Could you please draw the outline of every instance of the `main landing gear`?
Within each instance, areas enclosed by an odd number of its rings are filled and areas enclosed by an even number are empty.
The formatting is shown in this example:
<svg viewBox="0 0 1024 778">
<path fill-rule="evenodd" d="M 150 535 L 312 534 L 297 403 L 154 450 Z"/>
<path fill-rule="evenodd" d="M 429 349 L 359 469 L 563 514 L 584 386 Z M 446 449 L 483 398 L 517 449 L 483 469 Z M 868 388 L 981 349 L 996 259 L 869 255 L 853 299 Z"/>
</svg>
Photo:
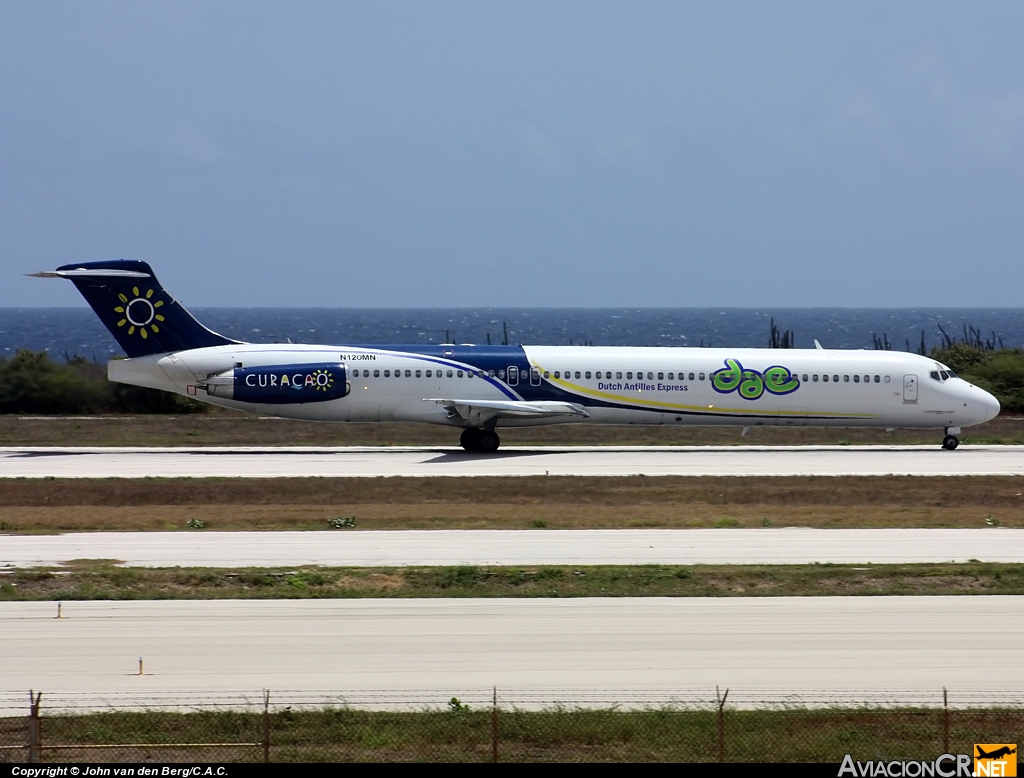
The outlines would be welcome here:
<svg viewBox="0 0 1024 778">
<path fill-rule="evenodd" d="M 943 440 L 942 445 L 943 449 L 951 451 L 954 450 L 959 446 L 959 441 L 957 436 L 960 432 L 960 429 L 955 427 L 950 427 L 945 430 L 946 434 Z"/>
<path fill-rule="evenodd" d="M 493 431 L 472 428 L 463 431 L 460 440 L 462 446 L 466 451 L 480 453 L 493 453 L 498 450 L 500 443 L 500 437 Z"/>
</svg>

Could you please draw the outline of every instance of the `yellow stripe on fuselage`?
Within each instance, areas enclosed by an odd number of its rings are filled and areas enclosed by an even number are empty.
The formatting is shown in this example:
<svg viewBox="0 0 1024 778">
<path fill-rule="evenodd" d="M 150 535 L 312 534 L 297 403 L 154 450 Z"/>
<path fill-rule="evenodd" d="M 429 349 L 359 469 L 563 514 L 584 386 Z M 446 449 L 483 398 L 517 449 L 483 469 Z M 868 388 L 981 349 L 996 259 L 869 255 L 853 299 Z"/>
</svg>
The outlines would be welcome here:
<svg viewBox="0 0 1024 778">
<path fill-rule="evenodd" d="M 860 418 L 876 418 L 877 414 L 834 412 L 811 412 L 800 410 L 783 410 L 765 411 L 748 408 L 727 408 L 710 405 L 702 406 L 678 404 L 614 394 L 577 385 L 559 378 L 546 378 L 545 380 L 577 394 L 597 399 L 603 399 L 626 404 L 645 406 L 653 410 L 678 410 L 699 412 L 705 414 L 737 414 L 769 417 L 786 416 L 805 416 L 811 418 L 851 417 Z M 542 373 L 546 372 L 550 376 L 553 371 L 546 371 L 531 360 L 532 364 Z"/>
</svg>

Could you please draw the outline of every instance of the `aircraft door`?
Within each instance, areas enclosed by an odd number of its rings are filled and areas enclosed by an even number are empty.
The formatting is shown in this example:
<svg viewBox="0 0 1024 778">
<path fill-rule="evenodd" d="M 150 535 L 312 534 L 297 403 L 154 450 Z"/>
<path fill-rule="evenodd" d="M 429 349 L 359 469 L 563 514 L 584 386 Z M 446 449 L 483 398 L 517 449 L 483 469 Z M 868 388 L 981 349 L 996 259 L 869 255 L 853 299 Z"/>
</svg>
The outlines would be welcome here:
<svg viewBox="0 0 1024 778">
<path fill-rule="evenodd" d="M 918 399 L 918 380 L 916 375 L 912 374 L 908 374 L 904 376 L 903 391 L 903 401 L 906 403 L 916 403 Z"/>
<path fill-rule="evenodd" d="M 530 372 L 530 382 L 532 386 L 539 386 L 541 383 L 541 376 L 539 368 L 535 367 L 531 367 Z"/>
<path fill-rule="evenodd" d="M 508 385 L 513 386 L 517 386 L 519 381 L 519 370 L 517 366 L 509 366 L 507 369 L 507 381 Z"/>
</svg>

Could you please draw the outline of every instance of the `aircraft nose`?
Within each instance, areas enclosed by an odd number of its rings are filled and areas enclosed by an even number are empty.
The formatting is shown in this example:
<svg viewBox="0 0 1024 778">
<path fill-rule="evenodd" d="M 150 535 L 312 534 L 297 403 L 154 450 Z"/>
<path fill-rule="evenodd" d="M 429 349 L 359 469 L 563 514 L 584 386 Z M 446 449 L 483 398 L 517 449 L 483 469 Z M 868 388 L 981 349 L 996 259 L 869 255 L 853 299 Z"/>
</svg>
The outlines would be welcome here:
<svg viewBox="0 0 1024 778">
<path fill-rule="evenodd" d="M 983 398 L 983 405 L 986 414 L 985 421 L 995 418 L 999 413 L 1001 409 L 998 399 L 991 394 L 982 390 Z"/>
</svg>

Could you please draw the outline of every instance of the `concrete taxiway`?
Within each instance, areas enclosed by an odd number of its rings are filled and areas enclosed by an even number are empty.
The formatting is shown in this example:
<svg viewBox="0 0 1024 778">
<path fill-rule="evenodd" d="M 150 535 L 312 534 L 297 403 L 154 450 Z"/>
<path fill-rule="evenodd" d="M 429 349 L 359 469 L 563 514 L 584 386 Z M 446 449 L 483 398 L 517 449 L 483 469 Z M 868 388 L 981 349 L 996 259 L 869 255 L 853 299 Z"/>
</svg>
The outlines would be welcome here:
<svg viewBox="0 0 1024 778">
<path fill-rule="evenodd" d="M 181 565 L 219 567 L 324 565 L 329 566 L 485 565 L 782 564 L 832 563 L 861 564 L 985 561 L 990 562 L 1024 562 L 1024 530 L 1001 528 L 969 529 L 849 529 L 759 528 L 753 529 L 471 530 L 212 532 L 104 532 L 57 535 L 0 535 L 0 567 L 53 566 L 72 559 L 117 559 L 131 566 L 172 567 Z"/>
<path fill-rule="evenodd" d="M 0 603 L 0 697 L 15 700 L 31 687 L 49 696 L 62 692 L 89 692 L 99 705 L 106 695 L 229 690 L 437 690 L 543 688 L 567 701 L 593 690 L 660 690 L 720 685 L 756 695 L 757 690 L 827 690 L 835 694 L 919 689 L 940 698 L 940 690 L 1019 689 L 1024 685 L 1024 598 L 1005 597 L 653 598 L 548 600 L 369 600 L 66 602 L 59 620 L 53 603 Z M 144 658 L 144 675 L 138 675 L 138 658 Z"/>
<path fill-rule="evenodd" d="M 994 475 L 1024 475 L 1024 446 L 963 446 L 952 453 L 935 446 L 740 447 L 557 447 L 507 448 L 493 455 L 472 455 L 458 449 L 434 448 L 89 448 L 0 448 L 0 477 L 65 477 L 88 478 L 129 477 L 226 477 L 529 476 L 533 475 L 622 476 L 641 474 L 652 476 L 798 476 L 802 475 L 845 476 L 911 475 L 916 476 Z"/>
</svg>

